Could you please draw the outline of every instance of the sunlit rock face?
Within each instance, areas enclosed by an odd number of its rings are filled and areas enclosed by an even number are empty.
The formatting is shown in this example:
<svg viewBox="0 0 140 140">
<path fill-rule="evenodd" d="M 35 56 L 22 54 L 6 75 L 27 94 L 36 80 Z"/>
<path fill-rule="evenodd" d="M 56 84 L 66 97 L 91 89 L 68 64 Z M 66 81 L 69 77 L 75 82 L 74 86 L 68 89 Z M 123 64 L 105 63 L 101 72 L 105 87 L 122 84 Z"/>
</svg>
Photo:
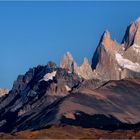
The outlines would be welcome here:
<svg viewBox="0 0 140 140">
<path fill-rule="evenodd" d="M 140 64 L 140 18 L 137 19 L 137 20 L 133 22 L 128 26 L 123 40 L 124 46 L 126 51 L 124 53 L 124 58 L 128 59 L 134 63 L 136 63 Z"/>
<path fill-rule="evenodd" d="M 127 27 L 126 32 L 123 39 L 122 44 L 117 43 L 117 41 L 112 39 L 109 32 L 105 31 L 101 37 L 101 38 L 92 59 L 92 64 L 90 65 L 86 57 L 83 62 L 80 66 L 78 66 L 73 57 L 68 51 L 63 57 L 60 64 L 60 67 L 65 69 L 69 72 L 75 73 L 81 77 L 85 79 L 100 79 L 103 81 L 113 80 L 117 80 L 125 78 L 136 77 L 140 77 L 140 18 L 137 19 L 137 20 L 133 22 Z"/>
<path fill-rule="evenodd" d="M 100 76 L 103 80 L 107 80 L 111 79 L 116 80 L 120 79 L 120 76 L 119 71 L 117 67 L 115 56 L 116 53 L 121 53 L 123 51 L 123 47 L 116 42 L 116 41 L 111 39 L 110 34 L 107 30 L 106 32 L 104 32 L 101 38 L 98 46 L 93 56 L 92 61 L 92 68 L 95 69 L 95 70 Z"/>
<path fill-rule="evenodd" d="M 140 77 L 140 18 L 138 18 L 138 19 L 130 24 L 127 28 L 122 42 L 125 49 L 122 56 L 125 61 L 125 64 L 124 62 L 123 67 L 126 67 L 124 71 L 123 72 L 122 76 L 124 76 L 121 78 L 132 77 Z"/>
<path fill-rule="evenodd" d="M 133 45 L 134 44 L 138 44 L 136 45 L 140 46 L 140 18 L 138 18 L 138 19 L 130 24 L 127 28 L 123 39 L 122 43 L 124 43 L 125 50 L 126 49 L 127 49 Z"/>
<path fill-rule="evenodd" d="M 93 77 L 93 72 L 90 64 L 89 63 L 87 58 L 84 58 L 83 63 L 79 66 L 78 66 L 73 57 L 70 53 L 71 52 L 67 52 L 62 58 L 60 63 L 60 67 L 67 70 L 69 73 L 75 73 L 81 77 L 85 79 L 92 79 Z"/>
<path fill-rule="evenodd" d="M 65 69 L 69 71 L 70 72 L 75 72 L 77 68 L 77 65 L 73 58 L 73 57 L 70 52 L 67 52 L 62 58 L 60 63 L 60 67 Z"/>
<path fill-rule="evenodd" d="M 0 97 L 5 95 L 8 94 L 9 90 L 5 88 L 0 88 Z"/>
<path fill-rule="evenodd" d="M 85 79 L 92 79 L 93 77 L 93 72 L 90 64 L 89 63 L 87 58 L 85 57 L 82 64 L 78 67 L 76 73 Z"/>
</svg>

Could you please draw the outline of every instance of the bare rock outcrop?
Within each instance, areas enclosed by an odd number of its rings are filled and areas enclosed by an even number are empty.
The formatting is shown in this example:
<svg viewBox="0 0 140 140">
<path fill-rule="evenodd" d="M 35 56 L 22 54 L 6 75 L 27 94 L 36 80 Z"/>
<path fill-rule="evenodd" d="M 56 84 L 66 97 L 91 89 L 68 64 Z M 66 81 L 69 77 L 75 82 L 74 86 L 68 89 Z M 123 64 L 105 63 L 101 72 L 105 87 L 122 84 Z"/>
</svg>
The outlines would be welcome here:
<svg viewBox="0 0 140 140">
<path fill-rule="evenodd" d="M 116 53 L 121 53 L 123 51 L 123 47 L 120 46 L 122 45 L 119 45 L 116 41 L 111 39 L 110 34 L 108 31 L 105 31 L 102 36 L 98 46 L 93 56 L 92 61 L 92 68 L 95 69 L 95 70 L 100 76 L 103 80 L 108 80 L 113 79 L 111 80 L 116 80 L 120 79 L 120 77 L 119 70 L 118 70 L 116 61 L 115 56 Z"/>
<path fill-rule="evenodd" d="M 5 88 L 0 88 L 0 97 L 5 95 L 8 94 L 9 90 Z"/>
<path fill-rule="evenodd" d="M 77 65 L 73 58 L 73 57 L 70 52 L 67 52 L 62 58 L 60 63 L 60 67 L 65 69 L 69 71 L 70 72 L 75 72 L 77 68 Z"/>
<path fill-rule="evenodd" d="M 63 57 L 61 60 L 60 65 L 61 68 L 65 69 L 70 73 L 75 73 L 81 77 L 85 79 L 91 79 L 95 76 L 93 76 L 94 74 L 90 64 L 89 63 L 87 58 L 85 57 L 82 64 L 79 66 L 78 66 L 70 52 L 67 52 Z"/>
<path fill-rule="evenodd" d="M 122 43 L 124 43 L 125 49 L 127 49 L 134 44 L 140 45 L 140 40 L 139 42 L 140 36 L 140 18 L 138 18 L 138 19 L 130 24 L 127 28 L 123 39 Z"/>
<path fill-rule="evenodd" d="M 84 78 L 85 79 L 92 79 L 93 77 L 93 71 L 90 64 L 89 63 L 87 58 L 85 57 L 82 64 L 77 68 L 77 74 Z"/>
</svg>

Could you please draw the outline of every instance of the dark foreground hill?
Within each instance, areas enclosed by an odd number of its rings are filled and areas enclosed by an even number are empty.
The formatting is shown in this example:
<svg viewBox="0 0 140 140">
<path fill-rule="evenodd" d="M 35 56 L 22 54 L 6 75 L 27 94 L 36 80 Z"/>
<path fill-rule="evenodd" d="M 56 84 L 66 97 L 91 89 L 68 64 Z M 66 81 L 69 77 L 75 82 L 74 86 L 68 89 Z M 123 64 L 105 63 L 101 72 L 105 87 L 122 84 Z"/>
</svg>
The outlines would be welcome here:
<svg viewBox="0 0 140 140">
<path fill-rule="evenodd" d="M 16 132 L 18 131 L 39 129 L 53 125 L 59 125 L 63 124 L 67 125 L 78 126 L 85 128 L 96 128 L 105 130 L 128 129 L 140 129 L 140 102 L 139 104 L 140 96 L 140 79 L 127 79 L 115 81 L 110 81 L 106 82 L 95 79 L 91 80 L 85 80 L 79 77 L 79 76 L 64 69 L 57 67 L 54 63 L 50 62 L 45 66 L 39 66 L 35 68 L 31 69 L 24 75 L 19 76 L 17 80 L 15 81 L 12 89 L 9 94 L 0 98 L 1 101 L 0 106 L 0 132 Z"/>
</svg>

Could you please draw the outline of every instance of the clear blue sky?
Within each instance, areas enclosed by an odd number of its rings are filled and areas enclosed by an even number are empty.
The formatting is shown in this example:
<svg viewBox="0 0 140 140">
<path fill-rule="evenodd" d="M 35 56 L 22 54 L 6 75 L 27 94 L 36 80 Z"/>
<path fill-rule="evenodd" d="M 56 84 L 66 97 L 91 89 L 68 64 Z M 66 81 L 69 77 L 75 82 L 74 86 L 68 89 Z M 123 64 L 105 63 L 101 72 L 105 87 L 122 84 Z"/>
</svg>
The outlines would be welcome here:
<svg viewBox="0 0 140 140">
<path fill-rule="evenodd" d="M 80 64 L 85 56 L 91 61 L 92 56 L 103 32 L 107 29 L 110 31 L 112 38 L 116 39 L 120 43 L 125 31 L 128 24 L 135 19 L 140 16 L 140 2 L 0 2 L 0 87 L 6 87 L 11 88 L 13 82 L 19 74 L 23 74 L 31 67 L 36 66 L 39 64 L 46 64 L 50 59 L 58 64 L 62 55 L 67 51 L 70 51 L 73 55 L 76 61 Z"/>
</svg>

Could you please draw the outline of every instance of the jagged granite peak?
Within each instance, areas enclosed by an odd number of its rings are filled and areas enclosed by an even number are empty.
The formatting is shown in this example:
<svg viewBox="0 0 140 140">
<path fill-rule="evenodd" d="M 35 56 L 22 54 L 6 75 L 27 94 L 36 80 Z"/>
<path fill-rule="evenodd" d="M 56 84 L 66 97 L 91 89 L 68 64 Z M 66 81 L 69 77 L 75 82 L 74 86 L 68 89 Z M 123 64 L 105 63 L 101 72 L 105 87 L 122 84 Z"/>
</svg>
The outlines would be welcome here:
<svg viewBox="0 0 140 140">
<path fill-rule="evenodd" d="M 140 16 L 136 21 L 132 22 L 127 28 L 123 39 L 122 43 L 124 43 L 124 46 L 126 50 L 134 44 L 138 45 L 139 47 L 140 45 L 140 40 L 139 42 L 140 38 Z"/>
<path fill-rule="evenodd" d="M 140 27 L 139 27 L 136 32 L 133 44 L 137 44 L 135 45 L 140 46 Z"/>
<path fill-rule="evenodd" d="M 125 50 L 123 54 L 124 59 L 126 59 L 130 61 L 132 61 L 130 62 L 134 65 L 129 68 L 132 69 L 132 67 L 134 71 L 136 71 L 140 72 L 140 69 L 138 68 L 140 64 L 140 16 L 138 19 L 133 22 L 128 26 L 123 40 L 123 44 L 125 48 Z M 134 66 L 136 67 L 133 67 Z"/>
<path fill-rule="evenodd" d="M 112 42 L 109 31 L 107 29 L 103 34 L 101 39 L 101 43 L 106 47 L 110 48 L 112 44 Z"/>
<path fill-rule="evenodd" d="M 101 38 L 98 46 L 93 56 L 92 61 L 92 67 L 96 73 L 102 77 L 102 80 L 117 80 L 125 78 L 134 77 L 140 77 L 140 18 L 137 19 L 137 20 L 133 22 L 128 26 L 123 40 L 123 44 L 120 44 L 113 40 L 112 40 L 108 31 L 104 32 Z"/>
<path fill-rule="evenodd" d="M 77 74 L 85 79 L 92 79 L 93 77 L 93 72 L 90 64 L 89 63 L 87 58 L 85 56 L 83 62 L 77 69 Z"/>
<path fill-rule="evenodd" d="M 0 88 L 0 97 L 4 96 L 4 95 L 8 94 L 9 90 L 5 88 Z"/>
<path fill-rule="evenodd" d="M 68 58 L 68 59 L 73 61 L 74 60 L 72 55 L 69 51 L 65 53 L 67 54 L 64 55 L 64 57 Z"/>
<path fill-rule="evenodd" d="M 66 69 L 71 72 L 75 72 L 77 68 L 77 66 L 76 62 L 75 62 L 73 57 L 70 52 L 67 52 L 62 58 L 60 63 L 60 67 Z"/>
<path fill-rule="evenodd" d="M 92 61 L 92 69 L 94 69 L 96 73 L 99 73 L 96 75 L 101 75 L 99 76 L 103 79 L 101 80 L 111 80 L 109 79 L 115 80 L 120 79 L 119 72 L 118 73 L 115 57 L 115 55 L 117 52 L 120 53 L 123 51 L 123 47 L 114 40 L 111 39 L 110 34 L 108 31 L 105 31 L 102 36 L 99 42 L 99 44 L 93 56 Z"/>
<path fill-rule="evenodd" d="M 98 63 L 101 59 L 102 56 L 101 55 L 103 50 L 107 48 L 109 48 L 109 50 L 112 46 L 112 42 L 109 31 L 105 31 L 102 35 L 97 48 L 96 49 L 92 59 L 92 68 L 95 69 Z"/>
<path fill-rule="evenodd" d="M 87 57 L 84 57 L 84 59 L 82 65 L 89 66 L 89 62 Z"/>
<path fill-rule="evenodd" d="M 140 26 L 140 17 L 138 17 L 135 21 L 131 22 L 134 23 L 137 28 L 139 28 Z"/>
<path fill-rule="evenodd" d="M 72 56 L 68 51 L 63 57 L 61 60 L 60 65 L 61 68 L 65 69 L 69 72 L 75 73 L 81 77 L 85 79 L 92 79 L 93 77 L 93 72 L 90 64 L 89 63 L 87 58 L 85 57 L 82 64 L 80 65 L 82 66 L 78 66 L 76 62 L 74 60 Z"/>
</svg>

